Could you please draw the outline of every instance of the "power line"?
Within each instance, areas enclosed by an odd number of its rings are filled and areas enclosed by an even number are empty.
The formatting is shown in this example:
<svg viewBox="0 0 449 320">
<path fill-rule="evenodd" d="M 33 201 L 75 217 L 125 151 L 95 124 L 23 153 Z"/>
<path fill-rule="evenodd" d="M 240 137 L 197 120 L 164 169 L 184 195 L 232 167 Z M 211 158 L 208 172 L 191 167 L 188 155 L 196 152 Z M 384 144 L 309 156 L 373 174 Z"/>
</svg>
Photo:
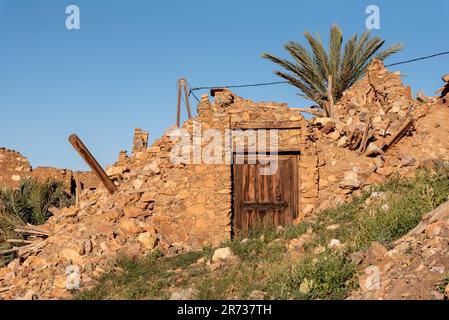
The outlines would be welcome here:
<svg viewBox="0 0 449 320">
<path fill-rule="evenodd" d="M 288 81 L 278 81 L 276 82 L 259 83 L 251 84 L 234 85 L 224 86 L 214 86 L 194 87 L 189 90 L 194 91 L 206 89 L 223 88 L 223 87 L 230 88 L 252 87 L 261 86 L 266 86 L 271 85 L 288 83 Z"/>
<path fill-rule="evenodd" d="M 195 87 L 191 87 L 190 89 L 189 96 L 191 92 L 192 94 L 198 102 L 200 100 L 194 95 L 193 91 L 220 88 L 236 88 L 251 87 L 266 86 L 289 83 L 289 81 L 277 81 L 275 82 L 256 83 L 252 84 L 231 85 L 219 86 L 211 86 Z M 427 56 L 425 56 L 409 60 L 402 61 L 386 65 L 385 66 L 385 67 L 389 67 L 404 64 L 415 62 L 432 58 L 439 56 L 445 55 L 449 54 L 449 51 L 445 52 L 443 52 Z"/>
<path fill-rule="evenodd" d="M 192 90 L 191 88 L 189 91 L 189 95 L 188 93 L 189 97 L 190 95 L 194 95 L 192 96 L 199 102 L 200 101 L 197 97 Z"/>
<path fill-rule="evenodd" d="M 387 65 L 385 66 L 388 67 L 404 64 L 413 62 L 423 60 L 429 59 L 435 57 L 444 55 L 449 54 L 449 51 L 445 52 L 443 52 L 427 56 L 422 57 L 409 60 L 399 62 Z"/>
</svg>

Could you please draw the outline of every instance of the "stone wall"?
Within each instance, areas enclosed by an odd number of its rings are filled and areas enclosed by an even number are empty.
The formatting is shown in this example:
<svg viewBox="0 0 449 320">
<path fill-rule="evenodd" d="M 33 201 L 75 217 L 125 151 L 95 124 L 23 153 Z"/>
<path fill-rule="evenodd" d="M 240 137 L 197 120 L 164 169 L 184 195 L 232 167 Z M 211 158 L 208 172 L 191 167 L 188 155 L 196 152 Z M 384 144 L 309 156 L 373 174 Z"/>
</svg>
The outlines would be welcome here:
<svg viewBox="0 0 449 320">
<path fill-rule="evenodd" d="M 20 179 L 24 176 L 29 175 L 32 169 L 30 164 L 27 159 L 18 152 L 4 148 L 0 148 L 0 186 L 7 186 L 16 187 L 19 183 Z"/>
<path fill-rule="evenodd" d="M 16 151 L 4 148 L 0 148 L 0 187 L 10 187 L 14 188 L 18 186 L 21 179 L 26 178 L 34 178 L 42 183 L 48 179 L 63 182 L 65 187 L 66 192 L 70 194 L 74 192 L 74 172 L 68 169 L 60 169 L 49 167 L 41 167 L 33 168 L 25 157 Z M 99 181 L 97 177 L 91 172 L 78 172 L 83 189 L 94 189 L 98 187 Z"/>
<path fill-rule="evenodd" d="M 288 104 L 269 102 L 255 102 L 244 99 L 225 89 L 213 91 L 214 101 L 210 103 L 208 95 L 203 95 L 198 107 L 198 116 L 185 122 L 181 129 L 188 133 L 192 146 L 186 149 L 179 149 L 178 156 L 183 155 L 193 161 L 195 153 L 204 155 L 210 140 L 194 143 L 193 132 L 205 133 L 208 129 L 218 129 L 222 147 L 218 156 L 220 163 L 206 164 L 203 159 L 198 163 L 185 163 L 175 164 L 170 158 L 174 147 L 179 140 L 169 138 L 177 127 L 169 128 L 161 138 L 155 140 L 153 145 L 127 158 L 121 151 L 118 161 L 106 171 L 118 185 L 120 189 L 136 196 L 134 210 L 144 210 L 149 216 L 146 221 L 152 225 L 157 232 L 161 249 L 176 246 L 187 248 L 197 248 L 211 244 L 215 245 L 231 237 L 232 223 L 232 167 L 230 162 L 229 145 L 234 144 L 242 138 L 238 133 L 275 123 L 275 127 L 288 122 L 297 122 L 298 128 L 278 128 L 278 150 L 289 151 L 299 154 L 299 207 L 301 211 L 298 215 L 300 219 L 313 212 L 318 198 L 318 157 L 311 126 L 304 120 L 297 110 L 288 108 Z M 225 139 L 230 139 L 228 147 Z"/>
</svg>

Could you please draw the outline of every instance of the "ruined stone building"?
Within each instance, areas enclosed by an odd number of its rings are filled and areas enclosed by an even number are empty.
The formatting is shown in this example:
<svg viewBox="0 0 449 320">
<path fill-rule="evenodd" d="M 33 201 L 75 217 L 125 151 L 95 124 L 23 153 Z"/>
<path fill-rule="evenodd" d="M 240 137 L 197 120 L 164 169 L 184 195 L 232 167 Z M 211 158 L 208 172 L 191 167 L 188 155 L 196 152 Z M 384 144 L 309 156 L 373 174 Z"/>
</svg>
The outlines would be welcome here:
<svg viewBox="0 0 449 320">
<path fill-rule="evenodd" d="M 148 133 L 136 129 L 131 156 L 121 151 L 117 162 L 105 170 L 119 190 L 112 195 L 97 181 L 96 188 L 84 188 L 78 205 L 55 212 L 43 227 L 50 236 L 45 241 L 45 245 L 14 270 L 14 275 L 2 282 L 4 287 L 15 284 L 15 289 L 0 296 L 7 299 L 25 294 L 29 288 L 42 293 L 41 298 L 71 296 L 65 288 L 66 275 L 60 266 L 69 261 L 81 267 L 83 282 L 98 276 L 106 270 L 108 261 L 122 254 L 140 256 L 156 248 L 168 253 L 201 248 L 206 245 L 215 245 L 254 228 L 296 223 L 327 208 L 350 201 L 352 197 L 396 174 L 407 177 L 415 174 L 418 167 L 433 168 L 438 160 L 449 160 L 449 128 L 444 124 L 449 115 L 448 92 L 444 96 L 412 98 L 410 88 L 403 86 L 400 74 L 389 72 L 380 61 L 373 61 L 363 79 L 347 90 L 336 107 L 336 117 L 332 119 L 324 117 L 306 120 L 299 111 L 283 103 L 255 102 L 243 98 L 224 88 L 214 90 L 203 96 L 197 108 L 197 116 L 185 122 L 181 128 L 172 127 L 148 146 Z M 33 171 L 27 161 L 17 153 L 3 150 L 0 155 L 3 170 L 0 182 L 17 180 Z M 271 167 L 270 158 L 260 158 L 260 149 L 253 149 L 265 143 L 265 153 L 277 156 L 277 169 L 270 174 L 263 170 Z M 30 278 L 40 280 L 28 284 Z M 43 262 L 46 268 L 37 269 Z"/>
</svg>

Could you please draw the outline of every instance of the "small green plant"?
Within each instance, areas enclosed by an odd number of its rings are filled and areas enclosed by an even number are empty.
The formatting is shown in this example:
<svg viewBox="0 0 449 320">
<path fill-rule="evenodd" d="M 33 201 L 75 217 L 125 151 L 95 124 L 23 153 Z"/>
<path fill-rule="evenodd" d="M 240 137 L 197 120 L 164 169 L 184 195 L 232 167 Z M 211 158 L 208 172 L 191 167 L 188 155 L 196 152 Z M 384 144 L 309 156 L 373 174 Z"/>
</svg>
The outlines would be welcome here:
<svg viewBox="0 0 449 320">
<path fill-rule="evenodd" d="M 320 299 L 333 300 L 344 299 L 347 295 L 349 291 L 355 288 L 355 284 L 354 277 L 356 269 L 352 262 L 347 259 L 341 252 L 334 252 L 327 250 L 320 254 L 310 254 L 293 266 L 289 272 L 283 274 L 278 278 L 274 278 L 269 288 L 271 295 L 279 299 L 322 300 Z"/>
<path fill-rule="evenodd" d="M 446 288 L 449 284 L 449 274 L 445 274 L 447 275 L 436 285 L 438 292 L 445 294 L 445 290 Z"/>
<path fill-rule="evenodd" d="M 49 181 L 41 183 L 33 179 L 24 179 L 20 181 L 18 188 L 3 188 L 0 192 L 0 252 L 4 250 L 6 251 L 12 247 L 4 241 L 10 237 L 21 238 L 21 234 L 17 234 L 13 231 L 17 226 L 27 224 L 40 225 L 44 223 L 50 216 L 49 208 L 53 206 L 58 208 L 67 207 L 73 204 L 73 199 L 64 190 L 64 186 L 61 182 Z M 0 266 L 5 264 L 13 258 L 14 254 L 0 256 Z"/>
<path fill-rule="evenodd" d="M 72 204 L 71 198 L 68 194 L 64 192 L 64 187 L 61 182 L 51 181 L 40 183 L 33 179 L 24 179 L 20 181 L 18 189 L 6 188 L 0 191 L 0 203 L 3 204 L 3 210 L 8 213 L 20 219 L 25 223 L 29 223 L 35 225 L 43 224 L 51 214 L 48 210 L 51 206 L 53 206 L 60 208 L 68 206 Z"/>
</svg>

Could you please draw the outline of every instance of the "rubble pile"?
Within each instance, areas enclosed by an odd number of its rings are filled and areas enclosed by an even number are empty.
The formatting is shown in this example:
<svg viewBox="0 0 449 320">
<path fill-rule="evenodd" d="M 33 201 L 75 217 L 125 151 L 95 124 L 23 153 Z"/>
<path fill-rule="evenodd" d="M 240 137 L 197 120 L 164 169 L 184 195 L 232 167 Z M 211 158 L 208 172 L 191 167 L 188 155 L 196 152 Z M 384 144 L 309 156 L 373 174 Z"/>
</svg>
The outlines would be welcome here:
<svg viewBox="0 0 449 320">
<path fill-rule="evenodd" d="M 445 104 L 449 102 L 449 74 L 447 74 L 443 76 L 442 79 L 445 83 L 445 85 L 438 90 L 437 91 L 436 93 L 441 93 L 440 97 L 443 103 Z"/>
<path fill-rule="evenodd" d="M 400 72 L 390 73 L 380 60 L 374 60 L 369 66 L 366 76 L 343 94 L 342 98 L 336 106 L 336 119 L 324 118 L 316 118 L 313 123 L 319 128 L 321 133 L 335 143 L 338 147 L 349 148 L 367 156 L 375 156 L 381 154 L 412 127 L 414 118 L 422 115 L 421 105 L 411 97 L 411 87 L 403 87 Z"/>
<path fill-rule="evenodd" d="M 349 299 L 371 299 L 394 300 L 404 299 L 413 300 L 445 300 L 449 295 L 449 284 L 440 280 L 447 278 L 449 263 L 447 257 L 449 253 L 449 244 L 447 240 L 449 236 L 449 202 L 447 202 L 425 215 L 421 223 L 406 235 L 395 242 L 394 247 L 389 249 L 378 243 L 373 243 L 370 248 L 359 257 L 359 253 L 354 254 L 359 269 L 359 289 L 352 293 Z"/>
</svg>

